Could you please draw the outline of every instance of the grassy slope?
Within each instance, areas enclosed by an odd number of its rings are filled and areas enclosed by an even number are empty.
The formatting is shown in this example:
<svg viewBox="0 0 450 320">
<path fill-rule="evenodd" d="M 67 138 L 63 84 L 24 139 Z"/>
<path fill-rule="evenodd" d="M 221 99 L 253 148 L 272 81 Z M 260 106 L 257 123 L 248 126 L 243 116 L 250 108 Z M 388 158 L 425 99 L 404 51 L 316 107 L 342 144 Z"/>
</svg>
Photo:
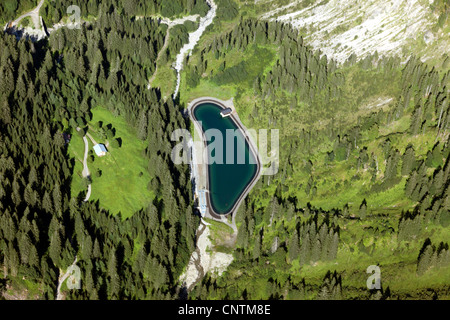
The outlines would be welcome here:
<svg viewBox="0 0 450 320">
<path fill-rule="evenodd" d="M 152 83 L 152 87 L 159 87 L 161 91 L 161 94 L 164 100 L 169 99 L 174 91 L 176 86 L 176 74 L 175 70 L 171 66 L 173 59 L 165 64 L 158 63 L 158 69 L 156 77 Z"/>
<path fill-rule="evenodd" d="M 431 11 L 433 0 L 419 0 L 417 3 L 425 8 L 425 18 L 424 23 L 429 23 L 427 28 L 405 38 L 395 38 L 396 41 L 402 41 L 399 51 L 407 57 L 412 54 L 419 56 L 431 66 L 448 70 L 450 69 L 450 62 L 443 67 L 442 64 L 443 61 L 442 56 L 448 53 L 448 48 L 450 41 L 450 20 L 448 17 L 444 26 L 439 26 L 438 21 L 439 11 Z M 363 6 L 362 10 L 350 12 L 357 4 L 361 8 L 357 1 L 354 1 L 353 5 L 348 7 L 344 6 L 347 10 L 344 15 L 337 15 L 335 27 L 325 36 L 319 37 L 321 28 L 327 24 L 310 25 L 300 29 L 301 33 L 306 36 L 311 35 L 311 39 L 317 39 L 328 40 L 341 34 L 352 28 L 358 28 L 368 17 L 367 13 L 373 11 Z M 295 0 L 261 0 L 256 3 L 251 0 L 234 0 L 240 5 L 241 9 L 247 16 L 258 17 L 290 4 Z M 316 8 L 330 1 L 310 0 L 303 0 L 292 6 L 277 12 L 271 17 L 277 17 L 307 9 L 307 12 L 311 13 L 311 8 Z M 389 25 L 389 27 L 394 27 L 401 26 L 402 32 L 410 25 L 405 23 L 409 18 L 403 14 L 399 16 L 395 23 Z M 376 9 L 383 7 L 383 3 L 379 1 L 372 1 L 370 4 Z M 424 41 L 424 34 L 431 31 L 432 39 L 428 44 Z M 385 31 L 385 19 L 380 24 L 379 32 Z M 340 42 L 335 48 L 336 49 L 340 46 Z M 410 20 L 416 20 L 410 17 Z"/>
<path fill-rule="evenodd" d="M 219 65 L 224 61 L 231 67 L 242 61 L 246 61 L 254 68 L 254 72 L 250 73 L 250 79 L 259 74 L 263 74 L 268 71 L 276 60 L 276 55 L 268 59 L 264 54 L 260 55 L 261 51 L 251 47 L 242 53 L 234 49 L 229 52 L 224 59 L 215 60 L 211 54 L 207 55 L 209 65 L 204 77 L 196 88 L 187 88 L 185 83 L 181 89 L 181 101 L 187 102 L 195 98 L 207 95 L 211 95 L 223 99 L 235 98 L 235 104 L 241 119 L 247 127 L 258 129 L 263 128 L 269 128 L 267 112 L 259 112 L 258 118 L 252 117 L 252 112 L 255 107 L 255 101 L 262 102 L 253 96 L 251 81 L 245 81 L 238 83 L 229 83 L 219 86 L 214 81 L 214 76 Z M 269 101 L 265 101 L 270 106 L 272 113 L 280 119 L 278 125 L 272 127 L 280 130 L 280 140 L 291 135 L 298 135 L 301 128 L 306 127 L 305 123 L 298 120 L 305 117 L 305 112 L 313 112 L 300 104 L 294 111 L 288 107 L 287 93 L 280 93 L 272 105 Z M 353 184 L 354 188 L 343 190 L 343 192 L 330 192 L 330 181 L 322 181 L 324 184 L 318 184 L 318 195 L 313 199 L 308 199 L 313 205 L 329 209 L 336 207 L 342 207 L 345 203 L 354 202 L 360 204 L 365 196 L 360 191 L 358 197 L 354 194 L 369 179 L 369 173 L 364 178 Z M 326 167 L 323 162 L 326 152 L 332 149 L 332 143 L 326 143 L 318 147 L 319 151 L 310 158 L 315 164 L 315 176 L 326 176 L 331 174 L 331 181 L 335 184 L 351 177 L 356 173 L 356 168 L 352 171 L 345 162 L 336 162 Z M 373 96 L 395 96 L 396 92 L 390 87 L 381 90 L 383 83 L 368 71 L 364 79 L 358 85 L 370 87 L 375 83 L 380 89 L 376 90 L 371 89 Z M 299 183 L 304 184 L 310 176 L 305 174 L 301 170 L 297 170 L 293 176 L 288 178 L 294 187 Z M 350 124 L 354 124 L 358 118 L 351 112 L 341 108 L 339 117 Z M 386 204 L 386 198 L 392 198 L 392 205 L 396 205 L 398 195 L 373 195 L 374 201 L 367 201 L 373 205 L 377 198 L 383 199 L 381 206 Z M 306 195 L 302 190 L 293 188 L 291 196 L 297 195 L 301 199 L 307 199 Z M 347 91 L 350 96 L 352 92 L 352 81 L 351 76 L 356 70 L 348 70 L 349 78 Z M 314 127 L 323 128 L 323 123 L 314 123 Z M 373 151 L 380 151 L 376 142 L 373 147 Z M 270 51 L 276 53 L 276 48 L 268 46 Z M 368 114 L 364 110 L 360 110 L 359 115 Z M 392 132 L 392 128 L 382 128 L 382 130 Z M 194 56 L 191 60 L 195 64 L 198 57 Z M 395 193 L 397 190 L 389 190 L 389 193 Z M 380 172 L 385 168 L 380 164 Z M 300 160 L 296 165 L 300 168 Z M 298 154 L 299 159 L 305 158 Z M 407 203 L 410 208 L 411 203 Z"/>
<path fill-rule="evenodd" d="M 398 220 L 402 210 L 411 209 L 416 204 L 404 195 L 405 177 L 395 186 L 385 191 L 377 193 L 370 192 L 370 174 L 355 168 L 348 161 L 336 162 L 326 166 L 324 159 L 327 151 L 332 150 L 332 142 L 323 142 L 310 157 L 303 156 L 300 149 L 293 157 L 296 161 L 293 175 L 287 178 L 289 187 L 288 195 L 297 196 L 302 207 L 308 202 L 325 209 L 340 208 L 349 203 L 350 214 L 357 214 L 360 202 L 366 197 L 368 205 L 368 217 L 365 221 L 343 220 L 339 222 L 342 231 L 337 260 L 329 263 L 320 262 L 316 265 L 299 267 L 296 261 L 291 265 L 276 255 L 269 257 L 273 271 L 265 271 L 258 266 L 246 265 L 244 273 L 240 264 L 233 263 L 221 281 L 227 285 L 239 286 L 253 292 L 252 298 L 267 298 L 268 294 L 265 289 L 269 276 L 285 280 L 288 274 L 299 280 L 304 277 L 310 285 L 320 286 L 327 270 L 336 270 L 342 274 L 345 298 L 360 297 L 366 294 L 367 266 L 375 264 L 381 266 L 383 287 L 389 286 L 392 292 L 403 297 L 416 297 L 427 288 L 444 289 L 450 268 L 431 271 L 419 278 L 415 272 L 418 253 L 425 238 L 430 237 L 433 242 L 448 241 L 449 231 L 439 226 L 428 225 L 418 241 L 407 243 L 397 241 Z M 255 107 L 260 109 L 262 101 L 254 96 L 250 83 L 232 83 L 219 86 L 212 80 L 223 59 L 216 60 L 210 53 L 207 57 L 209 65 L 198 86 L 194 88 L 187 88 L 184 71 L 181 89 L 181 102 L 187 102 L 201 96 L 215 96 L 222 99 L 235 98 L 235 105 L 244 124 L 250 128 L 269 128 L 267 112 L 259 112 L 257 118 L 252 115 Z M 344 128 L 356 123 L 357 117 L 366 115 L 375 110 L 363 107 L 380 98 L 392 97 L 394 100 L 383 109 L 390 109 L 398 97 L 400 70 L 396 71 L 388 81 L 376 71 L 361 72 L 356 66 L 343 70 L 347 79 L 344 90 L 350 99 L 358 99 L 358 110 L 340 108 L 336 118 Z M 427 152 L 434 144 L 435 132 L 431 130 L 412 138 L 406 132 L 409 126 L 409 113 L 387 126 L 380 127 L 376 139 L 369 138 L 365 132 L 362 144 L 383 160 L 381 143 L 389 133 L 393 146 L 403 153 L 407 144 L 412 142 L 416 151 L 416 157 L 424 158 Z M 280 138 L 298 135 L 302 127 L 308 126 L 299 119 L 306 118 L 305 113 L 313 112 L 300 102 L 295 110 L 288 107 L 291 94 L 280 92 L 272 99 L 265 99 L 266 107 L 280 119 L 276 127 L 280 129 Z M 264 61 L 251 47 L 237 55 L 232 49 L 225 57 L 228 68 L 242 61 L 262 62 L 260 66 L 255 66 L 259 73 L 267 72 L 276 60 L 276 53 L 271 61 Z M 303 187 L 310 176 L 301 171 L 303 160 L 310 158 L 314 164 L 314 175 L 317 180 L 317 194 L 314 198 L 306 194 Z M 266 195 L 275 193 L 276 183 L 252 189 L 250 197 L 255 198 L 258 206 L 265 207 L 269 201 Z M 197 53 L 222 32 L 214 30 L 202 37 Z M 278 233 L 277 229 L 265 227 L 265 241 L 269 244 Z M 323 128 L 329 125 L 329 118 L 323 116 L 320 121 L 313 124 L 312 128 Z M 366 228 L 370 226 L 382 230 L 394 229 L 393 233 L 387 232 L 370 233 Z M 380 162 L 377 183 L 382 180 L 385 163 Z M 199 54 L 193 54 L 189 63 L 196 64 Z M 282 141 L 280 164 L 285 161 Z M 356 174 L 360 175 L 360 180 L 350 180 Z M 268 46 L 275 54 L 278 48 Z M 439 298 L 449 298 L 446 293 Z M 335 188 L 337 181 L 342 187 Z M 358 157 L 355 152 L 352 157 Z"/>
<path fill-rule="evenodd" d="M 123 218 L 128 217 L 149 203 L 154 197 L 153 193 L 147 189 L 147 185 L 151 178 L 146 168 L 147 164 L 142 156 L 142 152 L 145 147 L 145 143 L 137 139 L 133 131 L 123 118 L 119 117 L 114 117 L 112 113 L 102 107 L 98 107 L 93 110 L 93 118 L 89 125 L 89 132 L 98 143 L 106 143 L 95 131 L 97 122 L 102 121 L 104 125 L 111 124 L 116 130 L 116 137 L 122 138 L 122 145 L 119 149 L 109 146 L 107 155 L 103 157 L 99 158 L 95 156 L 94 162 L 88 162 L 88 166 L 92 177 L 92 192 L 90 200 L 100 200 L 100 206 L 110 211 L 114 214 L 121 212 Z M 81 176 L 82 164 L 78 159 L 82 159 L 84 151 L 84 144 L 80 135 L 74 134 L 70 143 L 69 148 L 70 154 L 77 159 L 74 171 L 74 179 L 72 183 L 72 195 L 76 196 L 83 188 Z M 102 171 L 101 177 L 96 177 L 95 173 L 98 169 Z M 92 147 L 92 142 L 88 139 L 91 154 L 93 152 Z M 142 176 L 138 175 L 142 172 Z"/>
</svg>

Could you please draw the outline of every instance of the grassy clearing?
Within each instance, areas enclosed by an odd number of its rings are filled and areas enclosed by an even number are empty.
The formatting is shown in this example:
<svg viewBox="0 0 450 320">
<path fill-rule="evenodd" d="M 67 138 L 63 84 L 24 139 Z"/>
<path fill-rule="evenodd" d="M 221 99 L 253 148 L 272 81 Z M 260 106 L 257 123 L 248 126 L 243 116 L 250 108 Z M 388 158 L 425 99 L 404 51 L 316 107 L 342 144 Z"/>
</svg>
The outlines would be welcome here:
<svg viewBox="0 0 450 320">
<path fill-rule="evenodd" d="M 236 89 L 232 86 L 227 86 L 219 87 L 211 82 L 206 80 L 201 80 L 199 85 L 195 88 L 188 91 L 183 94 L 182 98 L 182 102 L 186 103 L 192 100 L 200 97 L 209 96 L 218 98 L 223 100 L 227 100 L 231 98 L 235 95 Z"/>
<path fill-rule="evenodd" d="M 198 84 L 194 89 L 186 85 L 186 72 L 182 72 L 182 78 L 180 90 L 181 103 L 187 103 L 194 99 L 205 96 L 212 96 L 223 100 L 227 100 L 231 98 L 248 97 L 251 93 L 253 82 L 257 76 L 265 74 L 273 65 L 276 61 L 276 51 L 273 47 L 267 46 L 253 46 L 242 52 L 235 49 L 231 50 L 223 58 L 215 59 L 211 53 L 206 55 L 209 64 Z M 224 64 L 227 66 L 225 70 L 235 67 L 242 62 L 242 68 L 247 74 L 245 81 L 234 81 L 225 79 L 225 83 L 217 85 L 218 77 L 223 75 L 219 70 L 220 65 Z M 238 109 L 240 118 L 245 120 L 247 115 L 247 110 Z M 198 56 L 193 56 L 190 61 L 194 65 L 198 63 Z M 237 108 L 239 104 L 235 104 Z M 225 78 L 221 77 L 222 81 Z"/>
<path fill-rule="evenodd" d="M 35 27 L 33 22 L 31 18 L 32 17 L 26 16 L 28 17 L 24 17 L 19 23 L 19 27 L 30 27 L 34 29 Z"/>
<path fill-rule="evenodd" d="M 108 152 L 106 156 L 99 158 L 93 154 L 93 143 L 88 139 L 90 156 L 94 156 L 94 162 L 87 162 L 92 178 L 92 192 L 90 200 L 99 200 L 100 206 L 114 214 L 121 213 L 123 218 L 127 218 L 140 209 L 146 206 L 154 197 L 153 193 L 146 188 L 151 178 L 147 170 L 147 164 L 142 154 L 145 147 L 145 143 L 137 139 L 131 127 L 120 117 L 116 117 L 106 109 L 98 107 L 93 110 L 93 117 L 89 124 L 89 132 L 96 142 L 107 145 Z M 85 188 L 81 177 L 82 166 L 81 162 L 84 152 L 84 144 L 80 135 L 74 134 L 69 146 L 70 155 L 76 159 L 72 187 L 72 195 L 75 196 Z M 103 141 L 96 125 L 97 121 L 102 121 L 104 126 L 111 124 L 116 131 L 115 138 L 122 138 L 122 147 L 112 147 L 107 139 Z M 100 178 L 95 174 L 98 170 L 102 171 Z"/>
<path fill-rule="evenodd" d="M 152 84 L 152 87 L 157 87 L 161 89 L 161 94 L 165 100 L 171 97 L 171 96 L 175 90 L 176 84 L 176 74 L 175 70 L 171 66 L 171 61 L 164 64 L 158 66 L 157 74 Z"/>
<path fill-rule="evenodd" d="M 209 226 L 210 232 L 210 238 L 214 247 L 214 251 L 219 252 L 228 253 L 232 253 L 234 247 L 232 238 L 233 232 L 232 228 L 231 228 L 225 224 L 211 219 L 205 218 L 205 221 L 211 225 Z"/>
</svg>

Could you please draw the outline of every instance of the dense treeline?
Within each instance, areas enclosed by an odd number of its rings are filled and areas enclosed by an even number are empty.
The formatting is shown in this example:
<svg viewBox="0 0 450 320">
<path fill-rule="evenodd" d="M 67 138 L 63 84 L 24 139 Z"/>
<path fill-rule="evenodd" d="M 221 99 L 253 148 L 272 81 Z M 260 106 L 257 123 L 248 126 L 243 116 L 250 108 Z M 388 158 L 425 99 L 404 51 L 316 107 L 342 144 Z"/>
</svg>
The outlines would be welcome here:
<svg viewBox="0 0 450 320">
<path fill-rule="evenodd" d="M 434 221 L 442 226 L 447 227 L 450 223 L 449 200 L 450 196 L 449 183 L 448 185 L 450 170 L 448 141 L 441 149 L 437 143 L 431 152 L 430 150 L 425 161 L 421 160 L 415 169 L 411 173 L 406 183 L 405 192 L 407 196 L 416 201 L 420 202 L 419 208 L 421 213 L 428 217 L 426 218 Z M 427 171 L 430 167 L 434 169 L 432 174 L 428 176 Z M 445 159 L 445 164 L 442 166 L 443 159 Z"/>
<path fill-rule="evenodd" d="M 232 0 L 214 0 L 217 5 L 217 9 L 216 18 L 220 20 L 231 20 L 238 16 L 239 14 L 239 10 L 237 4 Z"/>
<path fill-rule="evenodd" d="M 328 271 L 323 280 L 323 283 L 318 295 L 317 299 L 322 300 L 338 300 L 342 299 L 342 279 L 340 275 L 338 275 L 336 271 L 332 272 Z"/>
<path fill-rule="evenodd" d="M 204 16 L 210 8 L 204 0 L 173 0 L 169 1 L 161 0 L 148 1 L 128 0 L 123 1 L 109 0 L 105 1 L 95 0 L 84 1 L 84 0 L 66 1 L 46 2 L 40 12 L 47 26 L 51 26 L 59 22 L 64 17 L 72 15 L 74 12 L 67 12 L 68 8 L 73 5 L 79 6 L 81 12 L 81 16 L 85 18 L 92 17 L 97 17 L 101 14 L 106 12 L 113 11 L 131 18 L 137 16 L 146 16 L 160 14 L 166 17 L 170 17 L 188 14 L 198 14 Z"/>
<path fill-rule="evenodd" d="M 308 299 L 327 300 L 339 300 L 344 298 L 342 287 L 342 276 L 336 272 L 327 271 L 321 285 L 319 286 L 306 282 L 304 278 L 299 280 L 290 276 L 285 279 L 269 278 L 262 287 L 256 288 L 252 288 L 246 287 L 237 283 L 231 284 L 232 290 L 227 286 L 225 281 L 208 275 L 194 288 L 191 294 L 191 299 L 237 299 L 252 300 L 261 299 L 261 294 L 265 294 L 269 300 L 304 300 Z M 239 280 L 245 282 L 244 278 Z M 274 268 L 266 266 L 265 268 Z"/>
<path fill-rule="evenodd" d="M 417 262 L 417 274 L 422 275 L 432 268 L 439 269 L 437 268 L 445 267 L 450 265 L 450 253 L 448 244 L 443 242 L 439 243 L 438 247 L 432 244 L 431 239 L 427 238 L 424 243 L 418 257 Z"/>
<path fill-rule="evenodd" d="M 93 24 L 80 30 L 61 29 L 51 35 L 48 41 L 34 43 L 3 34 L 0 39 L 1 55 L 0 86 L 0 263 L 9 282 L 22 277 L 38 284 L 43 296 L 54 299 L 60 269 L 66 269 L 77 257 L 82 276 L 82 290 L 70 291 L 70 297 L 76 299 L 119 298 L 123 299 L 170 298 L 176 295 L 178 279 L 194 247 L 194 233 L 199 219 L 192 214 L 191 195 L 188 166 L 175 166 L 169 158 L 173 144 L 169 134 L 176 128 L 185 128 L 188 124 L 172 101 L 162 102 L 158 89 L 146 90 L 148 75 L 153 73 L 155 57 L 163 44 L 164 34 L 155 21 L 147 19 L 132 21 L 112 10 L 103 13 Z M 131 126 L 135 127 L 137 136 L 149 144 L 143 155 L 148 160 L 148 169 L 153 178 L 149 186 L 156 196 L 154 201 L 126 221 L 120 215 L 112 216 L 101 208 L 99 203 L 81 203 L 82 196 L 71 198 L 70 187 L 74 164 L 70 159 L 62 132 L 74 132 L 74 127 L 84 125 L 92 118 L 91 107 L 104 106 L 117 116 L 122 115 Z"/>
<path fill-rule="evenodd" d="M 313 283 L 308 281 L 304 278 L 299 278 L 292 275 L 285 277 L 276 277 L 274 271 L 273 265 L 268 265 L 260 262 L 258 269 L 254 268 L 251 273 L 244 272 L 238 278 L 233 281 L 229 281 L 209 275 L 205 276 L 201 282 L 192 291 L 190 295 L 191 299 L 233 299 L 256 300 L 263 299 L 276 300 L 340 300 L 347 299 L 352 297 L 343 286 L 343 274 L 336 271 L 328 270 L 319 283 Z M 382 288 L 374 291 L 363 288 L 358 289 L 359 298 L 374 300 L 381 300 L 392 299 L 390 287 Z M 258 285 L 251 284 L 250 286 L 245 284 L 249 279 L 254 277 L 256 278 L 269 277 L 263 282 L 259 282 Z M 245 268 L 245 265 L 240 263 L 239 268 Z M 259 272 L 257 275 L 252 272 Z"/>
<path fill-rule="evenodd" d="M 236 243 L 239 259 L 259 260 L 265 257 L 277 255 L 278 259 L 283 259 L 288 263 L 293 263 L 296 259 L 300 265 L 311 264 L 320 261 L 332 261 L 336 259 L 339 245 L 339 226 L 334 224 L 341 214 L 339 211 L 329 212 L 314 208 L 309 205 L 304 209 L 296 208 L 296 199 L 282 199 L 278 191 L 264 210 L 255 210 L 255 204 L 251 198 L 239 210 L 236 217 L 236 221 L 240 222 Z M 291 227 L 294 222 L 294 228 Z"/>
<path fill-rule="evenodd" d="M 331 253 L 330 260 L 336 259 L 340 237 L 354 241 L 357 252 L 372 255 L 377 252 L 380 238 L 397 236 L 398 241 L 421 241 L 425 227 L 429 222 L 449 226 L 448 187 L 448 123 L 449 119 L 448 92 L 450 74 L 429 66 L 413 56 L 404 62 L 398 57 L 382 57 L 376 52 L 358 60 L 354 53 L 341 66 L 318 51 L 312 51 L 303 41 L 298 32 L 287 24 L 247 19 L 239 21 L 232 31 L 218 35 L 197 51 L 198 59 L 190 61 L 186 68 L 186 79 L 188 87 L 196 88 L 202 80 L 219 85 L 237 85 L 235 105 L 243 111 L 250 125 L 259 128 L 280 128 L 280 168 L 276 176 L 262 177 L 239 210 L 236 218 L 239 228 L 235 261 L 230 267 L 233 276 L 243 268 L 249 271 L 241 278 L 251 290 L 262 290 L 252 295 L 247 290 L 245 295 L 260 298 L 274 297 L 267 292 L 263 295 L 262 279 L 269 282 L 279 297 L 286 297 L 281 291 L 285 281 L 274 275 L 274 268 L 282 274 L 284 265 L 304 266 L 319 261 L 327 263 L 327 253 Z M 349 208 L 348 204 L 332 212 L 333 222 L 324 223 L 325 211 L 318 209 L 319 215 L 306 203 L 318 198 L 329 199 L 340 196 L 341 191 L 346 196 L 356 193 L 362 197 Z M 278 52 L 272 65 L 253 78 L 250 74 L 246 62 L 254 47 L 274 47 Z M 396 200 L 410 198 L 418 204 L 411 210 L 405 210 L 398 221 L 398 215 L 383 212 L 386 200 L 372 196 L 384 192 L 389 197 L 394 195 Z M 363 240 L 357 241 L 359 234 L 356 230 L 348 231 L 351 220 L 363 220 L 354 224 L 362 227 L 374 237 L 372 243 L 366 247 Z M 233 289 L 244 294 L 243 288 L 233 287 L 226 291 L 222 282 L 216 281 L 212 287 L 223 294 L 218 297 L 230 296 Z M 382 291 L 370 298 L 383 299 L 390 296 L 390 290 Z M 235 63 L 228 55 L 241 55 L 245 58 Z M 377 200 L 377 210 L 371 209 L 370 196 Z M 300 296 L 305 297 L 303 287 L 299 284 Z M 253 111 L 247 100 L 255 100 Z M 343 225 L 347 228 L 340 235 L 339 230 Z M 313 223 L 315 215 L 322 221 Z M 354 191 L 362 184 L 361 190 Z"/>
<path fill-rule="evenodd" d="M 324 221 L 320 227 L 316 224 L 317 217 L 310 219 L 310 223 L 306 222 L 301 225 L 299 230 L 295 229 L 292 234 L 289 240 L 289 260 L 292 261 L 298 258 L 300 259 L 300 265 L 307 263 L 320 261 L 331 261 L 336 259 L 339 241 L 339 227 L 330 226 L 328 222 Z"/>
<path fill-rule="evenodd" d="M 339 300 L 344 299 L 345 295 L 342 288 L 342 276 L 336 272 L 327 271 L 320 286 L 306 282 L 304 278 L 299 280 L 289 276 L 285 279 L 269 278 L 262 287 L 257 288 L 260 291 L 251 290 L 256 288 L 250 288 L 237 284 L 232 284 L 233 290 L 230 290 L 225 286 L 226 282 L 209 275 L 204 278 L 200 284 L 195 287 L 191 293 L 192 299 L 239 299 L 250 300 L 261 299 L 261 294 L 266 294 L 268 300 L 308 300 L 312 299 L 321 300 Z M 384 295 L 384 298 L 388 297 L 389 293 Z M 243 283 L 246 280 L 240 279 Z"/>
<path fill-rule="evenodd" d="M 54 275 L 57 270 L 48 253 L 51 240 L 48 233 L 52 216 L 62 224 L 64 220 L 63 212 L 67 211 L 69 206 L 68 191 L 72 165 L 65 156 L 64 141 L 56 123 L 51 121 L 55 110 L 53 105 L 43 103 L 51 90 L 48 82 L 38 85 L 39 72 L 46 75 L 47 65 L 39 62 L 43 57 L 36 53 L 32 54 L 36 49 L 33 44 L 23 41 L 17 42 L 15 38 L 2 34 L 0 41 L 0 47 L 4 48 L 2 52 L 0 94 L 1 101 L 0 124 L 0 164 L 0 195 L 1 215 L 0 258 L 7 274 L 25 276 L 31 280 L 44 279 L 44 283 L 49 284 L 49 277 L 56 281 Z M 60 248 L 66 245 L 65 241 L 59 244 Z M 24 79 L 28 79 L 25 87 Z"/>
<path fill-rule="evenodd" d="M 422 229 L 422 217 L 418 211 L 418 207 L 412 212 L 408 211 L 402 212 L 401 216 L 399 220 L 398 233 L 398 240 L 402 241 L 403 240 L 410 241 L 414 240 L 418 238 Z"/>
</svg>

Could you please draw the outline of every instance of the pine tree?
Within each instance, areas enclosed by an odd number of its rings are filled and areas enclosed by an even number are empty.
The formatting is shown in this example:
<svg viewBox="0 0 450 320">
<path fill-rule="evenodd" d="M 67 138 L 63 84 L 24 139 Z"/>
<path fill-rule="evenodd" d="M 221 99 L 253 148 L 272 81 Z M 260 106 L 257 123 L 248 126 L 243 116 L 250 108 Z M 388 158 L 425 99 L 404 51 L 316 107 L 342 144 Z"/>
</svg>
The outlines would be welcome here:
<svg viewBox="0 0 450 320">
<path fill-rule="evenodd" d="M 9 242 L 8 247 L 8 253 L 7 257 L 8 259 L 8 263 L 9 271 L 13 277 L 17 276 L 19 268 L 20 261 L 19 256 L 16 250 L 16 249 L 12 243 L 13 242 Z"/>
<path fill-rule="evenodd" d="M 428 237 L 425 241 L 418 258 L 417 269 L 417 273 L 418 275 L 422 275 L 431 267 L 430 262 L 431 264 L 431 259 L 434 251 L 430 240 Z"/>
<path fill-rule="evenodd" d="M 252 254 L 252 258 L 254 259 L 258 259 L 260 257 L 261 251 L 261 237 L 259 233 L 258 233 L 256 237 L 255 242 L 254 248 Z"/>
<path fill-rule="evenodd" d="M 31 244 L 29 252 L 28 260 L 28 264 L 31 266 L 38 267 L 39 265 L 39 254 L 34 244 Z"/>
<path fill-rule="evenodd" d="M 363 200 L 359 208 L 359 213 L 360 219 L 364 220 L 366 218 L 367 210 L 367 204 L 366 199 L 363 199 Z"/>
<path fill-rule="evenodd" d="M 298 233 L 296 229 L 295 229 L 289 241 L 289 259 L 291 262 L 298 258 L 300 252 L 299 241 Z"/>
<path fill-rule="evenodd" d="M 92 270 L 91 268 L 87 268 L 84 273 L 85 274 L 84 279 L 84 285 L 88 293 L 92 293 L 94 289 L 94 280 L 92 274 Z"/>
<path fill-rule="evenodd" d="M 402 157 L 402 166 L 401 173 L 404 177 L 405 176 L 409 175 L 411 173 L 415 166 L 415 154 L 413 146 L 410 143 L 406 148 L 405 152 Z"/>
<path fill-rule="evenodd" d="M 313 243 L 311 254 L 311 259 L 314 263 L 315 262 L 319 261 L 321 254 L 322 249 L 322 245 L 319 239 L 317 237 Z"/>
<path fill-rule="evenodd" d="M 305 237 L 302 239 L 302 243 L 300 249 L 300 263 L 301 265 L 309 263 L 311 251 L 311 242 L 310 238 L 309 233 L 306 233 Z"/>
<path fill-rule="evenodd" d="M 114 297 L 118 294 L 120 287 L 119 288 L 120 285 L 119 276 L 117 272 L 117 265 L 116 250 L 113 246 L 110 250 L 109 256 L 107 264 L 107 273 L 109 277 L 109 292 L 108 292 L 110 297 Z"/>
<path fill-rule="evenodd" d="M 32 244 L 30 239 L 28 235 L 26 233 L 22 233 L 18 238 L 19 242 L 19 249 L 21 260 L 22 263 L 27 264 L 29 263 L 29 258 L 31 251 Z"/>
<path fill-rule="evenodd" d="M 100 258 L 102 256 L 102 252 L 101 251 L 99 242 L 97 238 L 95 238 L 94 242 L 93 251 L 92 253 L 94 258 Z"/>
<path fill-rule="evenodd" d="M 411 135 L 417 135 L 421 129 L 422 125 L 422 108 L 419 106 L 417 106 L 413 113 L 412 118 L 411 116 L 410 131 Z"/>
<path fill-rule="evenodd" d="M 60 216 L 62 213 L 62 195 L 61 193 L 59 183 L 55 184 L 52 195 L 53 195 L 53 207 L 58 215 Z"/>
<path fill-rule="evenodd" d="M 338 232 L 334 232 L 334 234 L 331 243 L 330 248 L 328 252 L 328 260 L 330 260 L 331 261 L 336 259 L 338 250 L 339 238 Z"/>
<path fill-rule="evenodd" d="M 142 140 L 146 140 L 147 136 L 147 127 L 148 121 L 146 113 L 144 110 L 142 110 L 138 118 L 137 126 L 137 130 L 138 138 Z"/>
<path fill-rule="evenodd" d="M 387 160 L 385 172 L 384 177 L 385 175 L 385 181 L 389 182 L 396 178 L 397 174 L 397 168 L 400 155 L 399 156 L 398 150 L 391 149 L 387 158 Z"/>
<path fill-rule="evenodd" d="M 50 257 L 55 265 L 59 265 L 60 257 L 62 248 L 60 235 L 58 231 L 55 231 L 51 237 L 50 241 L 49 252 Z"/>
<path fill-rule="evenodd" d="M 91 238 L 89 234 L 86 234 L 83 239 L 82 246 L 82 253 L 83 259 L 88 260 L 91 258 L 92 250 L 92 242 Z"/>
</svg>

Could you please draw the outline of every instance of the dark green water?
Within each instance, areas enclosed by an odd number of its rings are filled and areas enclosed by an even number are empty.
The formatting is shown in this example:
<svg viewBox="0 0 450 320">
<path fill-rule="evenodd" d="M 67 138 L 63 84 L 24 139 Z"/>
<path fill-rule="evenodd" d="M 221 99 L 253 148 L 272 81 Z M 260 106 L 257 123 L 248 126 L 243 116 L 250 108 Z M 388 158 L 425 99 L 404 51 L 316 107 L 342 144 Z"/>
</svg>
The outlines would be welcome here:
<svg viewBox="0 0 450 320">
<path fill-rule="evenodd" d="M 242 193 L 257 173 L 257 166 L 255 156 L 251 150 L 244 136 L 232 119 L 229 117 L 222 118 L 220 114 L 221 108 L 215 104 L 211 103 L 204 103 L 196 106 L 193 112 L 195 118 L 201 122 L 203 132 L 207 134 L 207 138 L 212 136 L 208 132 L 209 129 L 218 129 L 221 133 L 223 138 L 222 151 L 223 151 L 222 164 L 217 161 L 213 163 L 212 159 L 218 157 L 220 151 L 214 150 L 215 138 L 208 142 L 208 173 L 210 197 L 211 204 L 215 212 L 219 214 L 225 214 L 229 212 L 237 201 Z M 227 129 L 237 130 L 234 139 L 234 157 L 229 154 L 227 159 Z M 244 155 L 245 148 L 245 160 L 242 156 L 238 158 L 238 148 L 240 148 L 239 155 Z M 231 142 L 231 138 L 228 138 L 228 142 Z"/>
</svg>

